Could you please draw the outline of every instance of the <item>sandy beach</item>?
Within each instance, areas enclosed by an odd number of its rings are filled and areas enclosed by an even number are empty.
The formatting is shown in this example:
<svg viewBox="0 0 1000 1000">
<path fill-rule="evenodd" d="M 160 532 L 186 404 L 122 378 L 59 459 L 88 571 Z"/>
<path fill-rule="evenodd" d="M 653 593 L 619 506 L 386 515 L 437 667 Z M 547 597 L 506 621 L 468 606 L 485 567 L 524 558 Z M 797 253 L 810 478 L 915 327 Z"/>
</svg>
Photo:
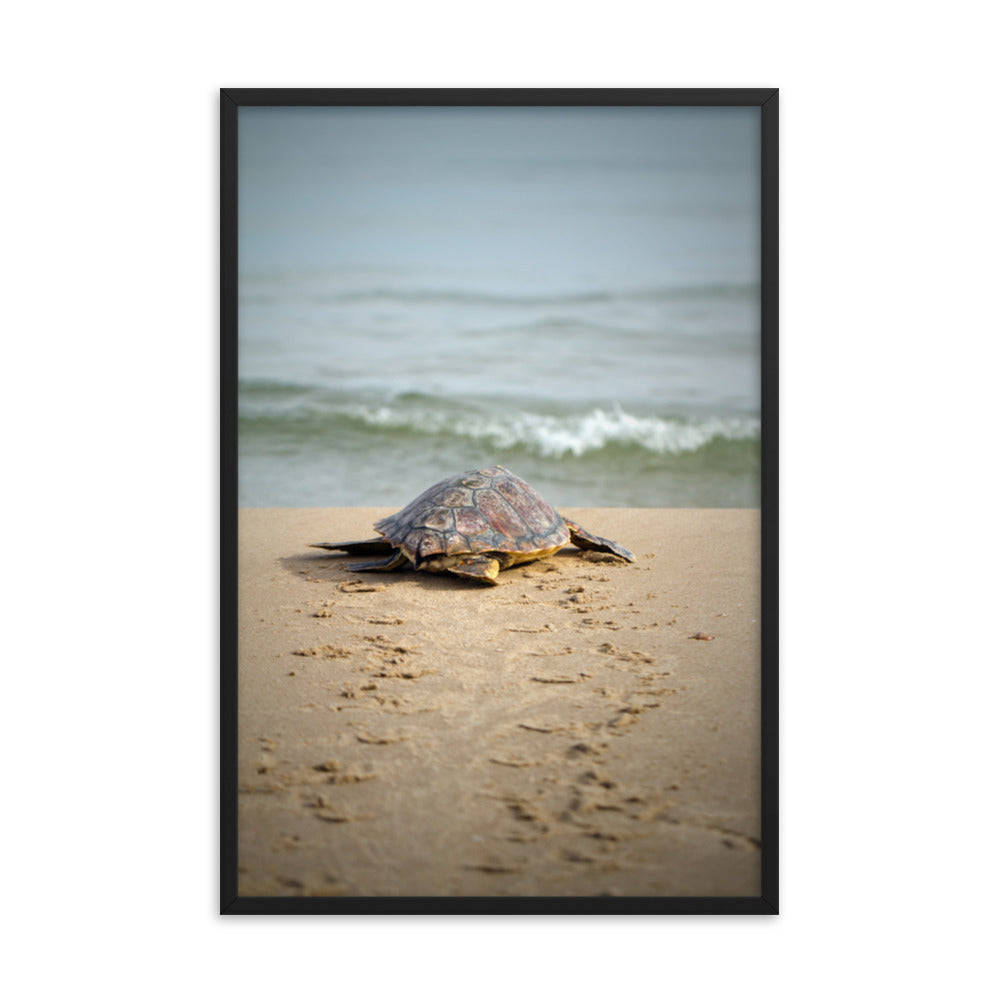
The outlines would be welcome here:
<svg viewBox="0 0 1000 1000">
<path fill-rule="evenodd" d="M 360 573 L 347 569 L 354 559 L 327 555 L 308 543 L 370 538 L 372 522 L 392 508 L 248 509 L 239 518 L 239 892 L 240 896 L 755 896 L 760 895 L 759 620 L 759 510 L 563 509 L 587 529 L 631 547 L 636 563 L 568 547 L 551 558 L 505 571 L 494 588 L 428 572 Z"/>
</svg>

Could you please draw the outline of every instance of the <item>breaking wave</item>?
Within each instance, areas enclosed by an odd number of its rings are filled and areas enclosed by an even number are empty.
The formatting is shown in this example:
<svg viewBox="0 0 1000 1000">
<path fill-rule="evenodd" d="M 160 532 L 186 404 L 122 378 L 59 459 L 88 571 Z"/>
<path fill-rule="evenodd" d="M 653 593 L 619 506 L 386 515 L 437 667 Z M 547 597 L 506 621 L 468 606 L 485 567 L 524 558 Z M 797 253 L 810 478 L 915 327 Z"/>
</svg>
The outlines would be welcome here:
<svg viewBox="0 0 1000 1000">
<path fill-rule="evenodd" d="M 382 405 L 340 402 L 335 403 L 321 395 L 301 394 L 297 400 L 253 397 L 244 395 L 240 418 L 246 431 L 257 434 L 277 433 L 284 437 L 327 439 L 348 434 L 385 439 L 445 438 L 464 439 L 499 451 L 522 450 L 546 458 L 580 457 L 600 451 L 635 449 L 658 455 L 679 455 L 696 452 L 716 442 L 757 442 L 760 435 L 760 419 L 745 417 L 684 418 L 633 414 L 618 406 L 592 408 L 584 412 L 555 414 L 528 411 L 494 412 L 474 409 L 453 401 L 430 405 L 427 398 Z"/>
<path fill-rule="evenodd" d="M 355 418 L 368 426 L 438 435 L 451 434 L 479 441 L 501 450 L 523 448 L 548 458 L 559 458 L 569 455 L 578 457 L 613 446 L 637 447 L 660 455 L 694 452 L 716 439 L 735 440 L 756 439 L 759 435 L 759 420 L 713 418 L 695 421 L 631 415 L 619 407 L 611 409 L 595 408 L 586 413 L 560 416 L 528 412 L 501 416 L 478 414 L 461 417 L 438 411 L 408 413 L 386 407 L 358 410 Z"/>
</svg>

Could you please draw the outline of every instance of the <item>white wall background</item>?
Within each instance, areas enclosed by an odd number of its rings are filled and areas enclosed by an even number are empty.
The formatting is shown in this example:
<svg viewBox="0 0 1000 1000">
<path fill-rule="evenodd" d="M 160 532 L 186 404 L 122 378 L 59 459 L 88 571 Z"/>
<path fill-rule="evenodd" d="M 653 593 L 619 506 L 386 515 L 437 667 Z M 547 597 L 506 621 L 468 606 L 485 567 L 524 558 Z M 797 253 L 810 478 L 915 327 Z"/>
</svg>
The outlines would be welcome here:
<svg viewBox="0 0 1000 1000">
<path fill-rule="evenodd" d="M 626 991 L 681 996 L 978 996 L 995 976 L 996 919 L 996 561 L 997 184 L 995 38 L 985 4 L 959 0 L 945 8 L 892 2 L 587 5 L 518 0 L 484 8 L 464 3 L 173 3 L 57 2 L 7 10 L 2 75 L 2 276 L 5 592 L 3 892 L 7 975 L 19 996 L 55 996 L 84 989 L 109 997 L 198 995 L 475 996 L 614 996 Z M 777 86 L 781 87 L 782 439 L 782 914 L 776 918 L 219 918 L 217 914 L 217 135 L 219 86 L 393 86 Z"/>
</svg>

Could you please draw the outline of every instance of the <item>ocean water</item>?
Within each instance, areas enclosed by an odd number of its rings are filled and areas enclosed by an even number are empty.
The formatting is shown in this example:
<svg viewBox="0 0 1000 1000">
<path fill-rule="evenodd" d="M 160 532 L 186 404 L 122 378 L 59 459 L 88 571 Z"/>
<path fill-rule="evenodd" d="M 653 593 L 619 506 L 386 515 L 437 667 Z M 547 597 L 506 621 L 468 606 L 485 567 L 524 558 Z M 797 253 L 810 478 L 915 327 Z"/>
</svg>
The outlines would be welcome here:
<svg viewBox="0 0 1000 1000">
<path fill-rule="evenodd" d="M 556 505 L 754 507 L 760 499 L 759 113 L 758 109 L 246 108 L 239 111 L 239 501 L 242 506 L 402 505 L 438 478 L 498 462 L 537 486 Z"/>
</svg>

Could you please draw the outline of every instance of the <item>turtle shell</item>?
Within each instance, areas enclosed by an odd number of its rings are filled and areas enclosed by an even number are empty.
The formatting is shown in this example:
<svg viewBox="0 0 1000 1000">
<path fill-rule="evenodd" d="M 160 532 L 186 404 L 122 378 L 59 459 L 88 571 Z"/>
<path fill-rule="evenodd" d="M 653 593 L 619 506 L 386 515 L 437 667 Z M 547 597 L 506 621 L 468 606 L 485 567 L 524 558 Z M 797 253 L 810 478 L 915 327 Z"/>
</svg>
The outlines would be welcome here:
<svg viewBox="0 0 1000 1000">
<path fill-rule="evenodd" d="M 546 551 L 568 544 L 569 530 L 563 519 L 533 487 L 500 465 L 462 473 L 435 484 L 397 513 L 376 522 L 374 527 L 418 566 L 427 559 L 440 555 L 459 555 L 468 553 L 503 552 L 526 554 Z"/>
</svg>

